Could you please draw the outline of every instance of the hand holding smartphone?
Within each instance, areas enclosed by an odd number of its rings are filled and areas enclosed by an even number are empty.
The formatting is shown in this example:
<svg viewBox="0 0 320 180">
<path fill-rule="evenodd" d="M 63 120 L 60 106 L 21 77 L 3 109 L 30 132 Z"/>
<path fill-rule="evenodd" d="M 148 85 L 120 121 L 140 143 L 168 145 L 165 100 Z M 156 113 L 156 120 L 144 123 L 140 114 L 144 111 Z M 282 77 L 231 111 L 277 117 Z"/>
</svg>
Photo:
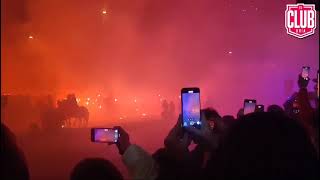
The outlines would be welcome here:
<svg viewBox="0 0 320 180">
<path fill-rule="evenodd" d="M 244 115 L 255 112 L 256 106 L 256 100 L 252 99 L 245 99 L 244 102 Z"/>
<path fill-rule="evenodd" d="M 184 127 L 192 126 L 198 129 L 202 128 L 201 127 L 201 118 L 200 111 L 201 107 L 200 106 L 200 89 L 198 88 L 183 88 L 181 91 L 181 95 L 182 113 L 182 127 L 186 128 Z"/>
<path fill-rule="evenodd" d="M 264 105 L 256 105 L 256 109 L 255 112 L 264 112 Z"/>
<path fill-rule="evenodd" d="M 108 128 L 92 128 L 91 131 L 91 140 L 92 142 L 101 143 L 117 143 L 120 136 L 118 129 Z"/>
</svg>

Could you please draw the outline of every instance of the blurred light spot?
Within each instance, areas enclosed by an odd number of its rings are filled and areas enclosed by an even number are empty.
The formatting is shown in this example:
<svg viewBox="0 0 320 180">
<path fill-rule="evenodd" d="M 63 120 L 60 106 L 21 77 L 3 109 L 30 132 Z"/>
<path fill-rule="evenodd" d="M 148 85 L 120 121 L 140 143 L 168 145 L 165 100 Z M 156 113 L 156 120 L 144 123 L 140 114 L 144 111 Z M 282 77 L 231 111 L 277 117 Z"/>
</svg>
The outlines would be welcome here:
<svg viewBox="0 0 320 180">
<path fill-rule="evenodd" d="M 99 108 L 100 109 L 103 107 L 100 105 Z"/>
<path fill-rule="evenodd" d="M 228 54 L 232 54 L 234 52 L 230 51 L 229 50 Z"/>
<path fill-rule="evenodd" d="M 115 98 L 114 101 L 117 102 L 118 100 L 119 99 Z"/>
<path fill-rule="evenodd" d="M 146 116 L 146 113 L 142 113 L 142 116 Z"/>
<path fill-rule="evenodd" d="M 31 35 L 28 36 L 29 39 L 33 39 L 34 37 Z"/>
</svg>

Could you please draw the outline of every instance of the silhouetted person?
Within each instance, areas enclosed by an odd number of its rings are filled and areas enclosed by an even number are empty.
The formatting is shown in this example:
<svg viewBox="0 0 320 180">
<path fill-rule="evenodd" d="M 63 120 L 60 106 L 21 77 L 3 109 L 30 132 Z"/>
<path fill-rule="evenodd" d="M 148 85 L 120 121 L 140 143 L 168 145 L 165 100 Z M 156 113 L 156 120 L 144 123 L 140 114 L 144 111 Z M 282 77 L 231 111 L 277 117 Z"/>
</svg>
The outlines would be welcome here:
<svg viewBox="0 0 320 180">
<path fill-rule="evenodd" d="M 163 100 L 162 103 L 162 110 L 161 115 L 162 119 L 167 120 L 168 120 L 169 116 L 169 105 L 167 101 L 168 100 Z"/>
<path fill-rule="evenodd" d="M 174 101 L 170 101 L 168 108 L 169 117 L 170 119 L 175 117 L 175 106 L 173 102 Z"/>
<path fill-rule="evenodd" d="M 158 176 L 158 165 L 151 155 L 142 148 L 139 146 L 135 144 L 131 144 L 129 135 L 123 128 L 119 126 L 115 126 L 114 129 L 117 129 L 120 135 L 121 135 L 118 139 L 117 143 L 114 144 L 117 146 L 120 155 L 122 155 L 122 160 L 125 166 L 126 166 L 130 176 L 130 179 L 135 180 L 142 180 L 140 179 L 149 180 L 153 180 L 157 178 Z M 110 144 L 110 145 L 115 143 L 108 143 Z"/>
<path fill-rule="evenodd" d="M 240 108 L 237 113 L 237 119 L 239 119 L 244 116 L 244 109 L 242 108 Z"/>
<path fill-rule="evenodd" d="M 284 112 L 283 108 L 279 106 L 274 104 L 275 105 L 272 105 L 268 106 L 267 111 L 267 112 L 271 112 L 284 113 Z"/>
<path fill-rule="evenodd" d="M 210 164 L 207 168 L 207 175 L 208 179 L 244 179 L 248 178 L 284 179 L 314 179 L 318 177 L 317 168 L 317 162 L 314 149 L 306 132 L 297 121 L 291 119 L 286 116 L 279 113 L 265 113 L 261 112 L 247 115 L 239 120 L 235 122 L 225 140 L 221 145 L 218 151 L 218 154 L 215 159 L 211 159 Z"/>
<path fill-rule="evenodd" d="M 211 108 L 207 108 L 202 110 L 205 116 L 205 118 L 212 132 L 213 136 L 215 136 L 218 144 L 222 141 L 229 127 L 234 120 L 233 116 L 225 116 L 222 119 L 220 115 L 215 109 Z M 198 165 L 199 167 L 203 167 L 206 166 L 207 162 L 211 157 L 211 156 L 215 156 L 214 150 L 204 144 L 206 143 L 199 138 L 191 134 L 192 135 L 190 135 L 195 144 L 197 144 L 197 145 L 193 151 L 191 151 L 191 156 L 193 159 L 194 163 Z"/>
<path fill-rule="evenodd" d="M 226 115 L 222 117 L 223 122 L 226 124 L 227 128 L 230 128 L 236 120 L 232 115 Z"/>
<path fill-rule="evenodd" d="M 80 161 L 72 170 L 70 180 L 122 180 L 123 178 L 121 174 L 117 168 L 109 161 L 102 158 L 88 158 Z"/>
<path fill-rule="evenodd" d="M 1 179 L 8 180 L 28 180 L 29 178 L 29 173 L 27 164 L 23 153 L 19 148 L 16 143 L 15 137 L 13 133 L 3 124 L 1 124 Z"/>
</svg>

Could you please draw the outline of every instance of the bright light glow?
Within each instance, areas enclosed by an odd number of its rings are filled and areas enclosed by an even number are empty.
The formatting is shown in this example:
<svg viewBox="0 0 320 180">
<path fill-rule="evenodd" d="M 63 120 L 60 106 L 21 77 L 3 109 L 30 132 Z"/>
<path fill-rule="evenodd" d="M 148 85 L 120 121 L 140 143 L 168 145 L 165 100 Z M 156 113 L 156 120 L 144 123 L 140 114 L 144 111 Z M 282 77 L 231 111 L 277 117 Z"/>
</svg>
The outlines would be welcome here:
<svg viewBox="0 0 320 180">
<path fill-rule="evenodd" d="M 160 97 L 162 95 L 159 94 L 158 96 Z"/>
<path fill-rule="evenodd" d="M 99 108 L 100 109 L 103 107 L 100 105 Z"/>
<path fill-rule="evenodd" d="M 90 101 L 90 98 L 87 98 L 88 101 Z"/>
<path fill-rule="evenodd" d="M 66 126 L 62 125 L 61 128 L 64 128 Z"/>
<path fill-rule="evenodd" d="M 29 39 L 33 39 L 34 37 L 31 35 L 28 36 Z"/>
<path fill-rule="evenodd" d="M 137 101 L 135 98 L 134 100 L 135 104 Z"/>
<path fill-rule="evenodd" d="M 232 51 L 229 51 L 228 54 L 232 54 Z"/>
<path fill-rule="evenodd" d="M 102 14 L 105 15 L 107 14 L 107 11 L 106 10 L 102 10 Z"/>
<path fill-rule="evenodd" d="M 115 98 L 114 101 L 117 102 L 118 100 L 119 99 Z"/>
<path fill-rule="evenodd" d="M 100 97 L 102 95 L 98 94 L 97 96 Z"/>
<path fill-rule="evenodd" d="M 142 113 L 142 116 L 146 116 L 146 113 Z"/>
<path fill-rule="evenodd" d="M 86 105 L 89 105 L 89 102 L 86 102 Z"/>
<path fill-rule="evenodd" d="M 81 101 L 80 98 L 78 98 L 75 100 L 79 103 Z"/>
<path fill-rule="evenodd" d="M 120 117 L 119 119 L 122 120 L 124 118 Z"/>
</svg>

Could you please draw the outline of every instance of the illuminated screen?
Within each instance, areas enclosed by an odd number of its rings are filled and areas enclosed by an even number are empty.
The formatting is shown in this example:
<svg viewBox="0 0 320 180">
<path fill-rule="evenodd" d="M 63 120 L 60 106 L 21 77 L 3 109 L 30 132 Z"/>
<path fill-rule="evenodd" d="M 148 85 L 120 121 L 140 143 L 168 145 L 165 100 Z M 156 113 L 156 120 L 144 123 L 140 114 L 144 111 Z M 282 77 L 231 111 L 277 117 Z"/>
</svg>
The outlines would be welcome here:
<svg viewBox="0 0 320 180">
<path fill-rule="evenodd" d="M 244 106 L 244 114 L 246 114 L 251 113 L 255 111 L 256 103 L 253 101 L 245 101 Z"/>
<path fill-rule="evenodd" d="M 189 126 L 196 126 L 200 127 L 201 122 L 200 119 L 200 93 L 197 93 L 189 92 L 187 93 L 183 93 L 182 96 L 182 103 L 183 125 L 184 127 Z"/>
<path fill-rule="evenodd" d="M 94 141 L 97 142 L 117 142 L 119 136 L 118 131 L 119 130 L 107 129 L 95 129 L 94 132 Z"/>
</svg>

